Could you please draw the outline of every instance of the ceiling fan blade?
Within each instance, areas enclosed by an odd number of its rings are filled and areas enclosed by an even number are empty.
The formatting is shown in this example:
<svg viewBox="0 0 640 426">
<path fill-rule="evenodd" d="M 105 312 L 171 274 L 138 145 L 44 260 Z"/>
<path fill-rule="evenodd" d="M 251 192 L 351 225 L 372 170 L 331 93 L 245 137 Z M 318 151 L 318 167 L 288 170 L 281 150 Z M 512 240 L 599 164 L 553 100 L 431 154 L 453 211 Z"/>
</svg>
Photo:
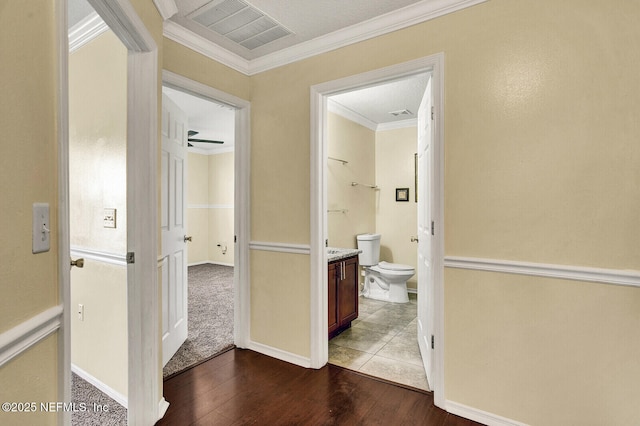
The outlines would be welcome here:
<svg viewBox="0 0 640 426">
<path fill-rule="evenodd" d="M 212 140 L 202 139 L 198 139 L 190 138 L 189 137 L 188 142 L 197 142 L 206 143 L 223 144 L 224 142 L 225 141 Z"/>
</svg>

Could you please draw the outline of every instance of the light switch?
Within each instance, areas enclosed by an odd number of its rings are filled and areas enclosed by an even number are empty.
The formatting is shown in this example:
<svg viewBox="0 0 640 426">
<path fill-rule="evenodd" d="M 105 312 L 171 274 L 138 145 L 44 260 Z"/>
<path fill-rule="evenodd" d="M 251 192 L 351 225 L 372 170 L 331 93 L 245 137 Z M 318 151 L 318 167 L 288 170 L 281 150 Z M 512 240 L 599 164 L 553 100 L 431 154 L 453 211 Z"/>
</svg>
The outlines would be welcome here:
<svg viewBox="0 0 640 426">
<path fill-rule="evenodd" d="M 103 218 L 103 227 L 106 228 L 116 228 L 116 209 L 112 208 L 106 208 L 104 209 Z"/>
<path fill-rule="evenodd" d="M 50 232 L 49 209 L 49 203 L 33 203 L 33 218 L 32 241 L 32 252 L 35 254 L 49 251 L 50 247 Z"/>
</svg>

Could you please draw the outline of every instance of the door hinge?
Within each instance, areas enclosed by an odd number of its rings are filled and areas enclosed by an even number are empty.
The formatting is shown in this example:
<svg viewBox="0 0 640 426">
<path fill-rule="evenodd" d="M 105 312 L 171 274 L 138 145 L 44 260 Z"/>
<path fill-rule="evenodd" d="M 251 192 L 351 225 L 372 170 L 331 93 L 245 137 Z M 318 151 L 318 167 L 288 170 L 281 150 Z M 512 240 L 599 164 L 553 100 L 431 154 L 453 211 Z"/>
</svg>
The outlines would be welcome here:
<svg viewBox="0 0 640 426">
<path fill-rule="evenodd" d="M 134 264 L 135 262 L 135 253 L 133 252 L 127 252 L 126 257 L 126 263 L 129 264 Z"/>
<path fill-rule="evenodd" d="M 431 120 L 434 120 L 435 110 L 433 105 L 431 108 Z"/>
<path fill-rule="evenodd" d="M 238 242 L 237 241 L 237 237 L 238 236 L 234 235 L 234 243 Z"/>
<path fill-rule="evenodd" d="M 434 339 L 434 335 L 431 335 L 431 349 L 434 349 L 435 347 Z"/>
<path fill-rule="evenodd" d="M 431 221 L 431 235 L 434 236 L 435 234 L 435 226 L 434 221 Z"/>
</svg>

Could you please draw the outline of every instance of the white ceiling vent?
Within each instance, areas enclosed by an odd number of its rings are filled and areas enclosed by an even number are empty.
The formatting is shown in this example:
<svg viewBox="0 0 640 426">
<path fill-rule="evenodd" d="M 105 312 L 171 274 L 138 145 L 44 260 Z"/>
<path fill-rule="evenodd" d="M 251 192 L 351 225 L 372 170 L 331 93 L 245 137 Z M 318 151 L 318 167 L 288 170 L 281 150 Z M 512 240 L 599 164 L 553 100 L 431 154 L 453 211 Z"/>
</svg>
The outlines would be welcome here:
<svg viewBox="0 0 640 426">
<path fill-rule="evenodd" d="M 406 109 L 401 110 L 393 111 L 389 112 L 389 114 L 390 114 L 397 117 L 397 116 L 406 115 L 413 115 L 413 113 Z"/>
<path fill-rule="evenodd" d="M 191 14 L 189 18 L 227 38 L 251 50 L 291 34 L 291 32 L 265 14 L 241 0 L 214 0 Z"/>
</svg>

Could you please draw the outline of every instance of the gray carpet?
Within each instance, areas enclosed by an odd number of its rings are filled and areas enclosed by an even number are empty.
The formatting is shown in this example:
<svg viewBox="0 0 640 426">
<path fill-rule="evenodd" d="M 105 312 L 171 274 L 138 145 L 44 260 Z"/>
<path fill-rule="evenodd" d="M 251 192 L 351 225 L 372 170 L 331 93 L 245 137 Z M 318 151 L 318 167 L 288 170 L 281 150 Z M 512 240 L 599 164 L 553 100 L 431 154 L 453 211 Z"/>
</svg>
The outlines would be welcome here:
<svg viewBox="0 0 640 426">
<path fill-rule="evenodd" d="M 178 373 L 232 347 L 233 341 L 234 297 L 233 285 L 234 267 L 207 264 L 188 267 L 188 307 L 189 311 L 188 326 L 188 338 L 163 369 L 163 378 Z M 118 426 L 127 424 L 127 409 L 75 374 L 72 374 L 72 401 L 78 404 L 85 403 L 86 411 L 77 411 L 72 414 L 72 426 Z M 94 411 L 94 403 L 108 408 L 107 412 Z"/>
<path fill-rule="evenodd" d="M 127 409 L 122 406 L 102 392 L 72 372 L 72 400 L 76 405 L 77 409 L 71 413 L 71 422 L 72 426 L 88 425 L 91 426 L 114 426 L 127 425 Z M 86 411 L 81 411 L 83 406 Z"/>
<path fill-rule="evenodd" d="M 169 361 L 163 370 L 163 378 L 184 370 L 201 362 L 233 346 L 234 293 L 233 286 L 234 267 L 205 264 L 188 267 L 188 336 L 186 341 Z"/>
</svg>

